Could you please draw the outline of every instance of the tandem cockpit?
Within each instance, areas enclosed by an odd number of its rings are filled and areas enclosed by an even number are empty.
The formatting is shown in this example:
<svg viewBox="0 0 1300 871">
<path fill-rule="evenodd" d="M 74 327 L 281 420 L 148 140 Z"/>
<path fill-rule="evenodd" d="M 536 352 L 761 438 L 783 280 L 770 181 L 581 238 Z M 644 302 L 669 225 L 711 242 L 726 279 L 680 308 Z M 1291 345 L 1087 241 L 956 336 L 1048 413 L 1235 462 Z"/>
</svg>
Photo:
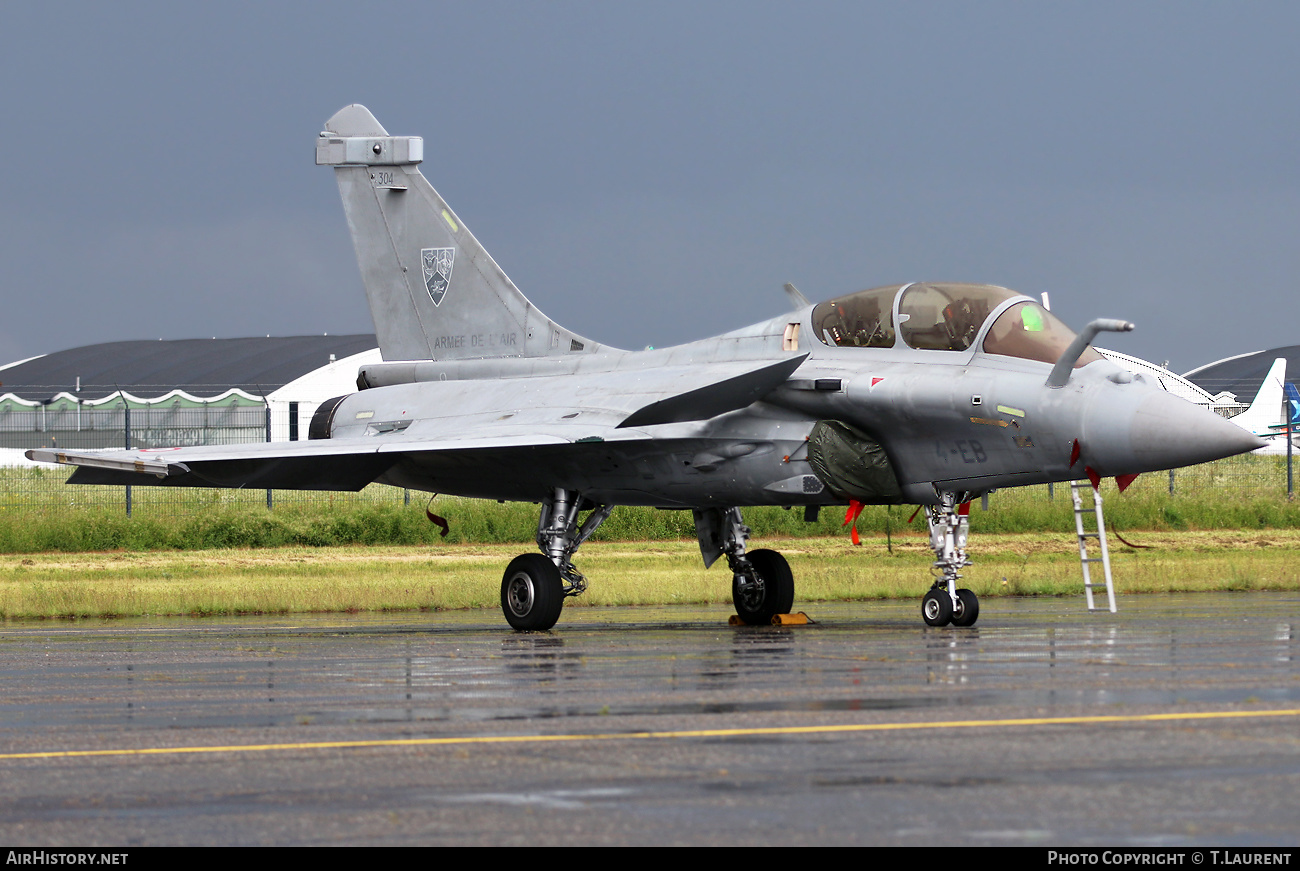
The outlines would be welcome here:
<svg viewBox="0 0 1300 871">
<path fill-rule="evenodd" d="M 888 349 L 898 347 L 929 351 L 967 352 L 977 348 L 987 354 L 1020 358 L 1055 364 L 1077 335 L 1041 305 L 1010 289 L 989 285 L 950 283 L 912 283 L 865 290 L 821 303 L 813 308 L 811 321 L 815 335 L 827 346 Z M 1076 369 L 1103 358 L 1089 346 L 1074 364 Z"/>
</svg>

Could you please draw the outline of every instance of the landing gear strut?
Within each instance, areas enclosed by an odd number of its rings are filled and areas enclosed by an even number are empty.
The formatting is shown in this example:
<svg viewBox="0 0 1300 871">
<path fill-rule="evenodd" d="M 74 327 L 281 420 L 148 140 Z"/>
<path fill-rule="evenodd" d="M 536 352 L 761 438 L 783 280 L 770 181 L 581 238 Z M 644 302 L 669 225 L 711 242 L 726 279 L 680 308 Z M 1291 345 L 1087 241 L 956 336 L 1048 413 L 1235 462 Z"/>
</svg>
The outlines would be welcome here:
<svg viewBox="0 0 1300 871">
<path fill-rule="evenodd" d="M 969 502 L 963 499 L 959 504 L 956 493 L 946 492 L 941 494 L 940 505 L 926 507 L 931 546 L 937 556 L 933 566 L 937 571 L 934 586 L 923 598 L 922 615 L 925 623 L 933 628 L 950 624 L 961 627 L 973 626 L 979 615 L 979 601 L 972 591 L 958 588 L 957 583 L 961 576 L 960 569 L 971 564 L 965 555 L 969 524 Z"/>
<path fill-rule="evenodd" d="M 542 502 L 536 539 L 543 554 L 523 554 L 511 562 L 502 579 L 501 602 L 504 615 L 511 626 L 519 631 L 544 631 L 553 627 L 559 618 L 565 598 L 579 595 L 587 589 L 586 579 L 572 563 L 572 556 L 610 514 L 614 505 L 597 505 L 579 527 L 578 521 L 581 493 L 556 487 L 552 496 Z"/>
</svg>

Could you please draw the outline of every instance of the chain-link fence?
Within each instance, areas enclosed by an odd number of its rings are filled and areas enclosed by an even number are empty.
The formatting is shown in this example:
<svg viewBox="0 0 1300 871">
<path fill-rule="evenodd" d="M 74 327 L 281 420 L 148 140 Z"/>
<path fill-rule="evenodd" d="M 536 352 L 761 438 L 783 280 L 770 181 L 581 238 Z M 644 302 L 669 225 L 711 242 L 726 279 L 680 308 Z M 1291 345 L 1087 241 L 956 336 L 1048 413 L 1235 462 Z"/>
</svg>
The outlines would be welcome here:
<svg viewBox="0 0 1300 871">
<path fill-rule="evenodd" d="M 33 448 L 59 448 L 71 450 L 168 447 L 243 443 L 267 440 L 269 410 L 263 405 L 223 405 L 131 407 L 120 401 L 115 407 L 88 407 L 71 403 L 30 408 L 0 407 L 0 447 L 21 450 Z"/>
<path fill-rule="evenodd" d="M 66 484 L 69 468 L 29 467 L 0 467 L 0 510 L 56 512 L 95 508 L 135 513 L 186 515 L 218 508 L 243 506 L 267 508 L 301 505 L 328 507 L 366 502 L 404 504 L 428 498 L 422 494 L 376 483 L 357 493 L 346 492 L 189 488 L 138 486 L 132 488 Z M 1246 455 L 1192 467 L 1140 476 L 1128 489 L 1129 496 L 1143 494 L 1212 499 L 1287 498 L 1290 478 L 1286 456 L 1260 456 Z M 993 494 L 984 504 L 994 508 L 1013 491 L 1017 500 L 1046 501 L 1071 500 L 1068 484 L 1027 487 Z"/>
<path fill-rule="evenodd" d="M 128 487 L 65 484 L 71 470 L 67 468 L 30 467 L 0 467 L 0 511 L 62 512 L 93 508 L 120 511 L 133 515 L 138 513 L 184 515 L 226 507 L 260 507 L 264 509 L 294 505 L 317 505 L 325 507 L 366 502 L 409 504 L 412 498 L 428 498 L 399 488 L 376 484 L 356 493 L 352 492 L 233 489 L 139 486 Z"/>
<path fill-rule="evenodd" d="M 273 420 L 271 409 L 260 405 L 228 405 L 131 407 L 121 402 L 114 408 L 45 407 L 0 410 L 0 446 L 16 461 L 24 450 L 36 447 L 75 450 L 128 448 L 132 449 L 270 442 L 273 430 L 295 439 L 307 429 L 299 424 L 297 403 L 288 404 L 289 421 Z M 410 491 L 376 484 L 358 493 L 139 486 L 123 487 L 66 485 L 71 469 L 64 467 L 17 465 L 0 467 L 0 509 L 51 512 L 89 508 L 112 509 L 131 514 L 137 511 L 183 515 L 220 507 L 308 504 L 328 506 L 362 501 L 409 503 Z"/>
<path fill-rule="evenodd" d="M 1220 498 L 1229 495 L 1238 499 L 1290 497 L 1294 494 L 1293 471 L 1294 462 L 1287 454 L 1269 455 L 1245 454 L 1213 462 L 1169 471 L 1143 474 L 1131 483 L 1126 491 L 1130 496 L 1166 494 L 1170 496 Z M 1028 499 L 1048 501 L 1071 498 L 1068 483 L 1018 488 L 1016 492 Z"/>
</svg>

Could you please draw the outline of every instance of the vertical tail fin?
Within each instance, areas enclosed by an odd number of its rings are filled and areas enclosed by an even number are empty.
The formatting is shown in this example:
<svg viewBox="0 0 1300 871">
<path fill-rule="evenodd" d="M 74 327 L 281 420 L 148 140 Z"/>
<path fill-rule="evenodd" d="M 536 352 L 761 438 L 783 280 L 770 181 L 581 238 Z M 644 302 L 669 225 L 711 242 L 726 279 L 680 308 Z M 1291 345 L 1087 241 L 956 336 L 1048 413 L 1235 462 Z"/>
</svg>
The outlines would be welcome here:
<svg viewBox="0 0 1300 871">
<path fill-rule="evenodd" d="M 597 350 L 600 346 L 557 325 L 527 300 L 419 171 L 424 149 L 421 137 L 391 137 L 365 106 L 353 104 L 339 111 L 327 123 L 316 144 L 316 164 L 334 167 L 382 355 L 387 360 L 458 359 L 509 356 L 545 356 Z"/>
<path fill-rule="evenodd" d="M 1256 397 L 1247 409 L 1229 420 L 1257 435 L 1266 435 L 1276 432 L 1287 424 L 1283 408 L 1287 358 L 1276 358 L 1262 382 Z"/>
</svg>

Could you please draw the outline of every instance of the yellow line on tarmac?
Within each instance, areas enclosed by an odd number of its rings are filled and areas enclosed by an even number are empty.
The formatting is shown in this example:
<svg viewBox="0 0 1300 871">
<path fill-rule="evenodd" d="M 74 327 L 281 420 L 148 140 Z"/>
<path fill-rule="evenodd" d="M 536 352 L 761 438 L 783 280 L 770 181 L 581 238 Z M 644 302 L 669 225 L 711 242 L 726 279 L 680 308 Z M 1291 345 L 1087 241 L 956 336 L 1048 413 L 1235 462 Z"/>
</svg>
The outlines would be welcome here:
<svg viewBox="0 0 1300 871">
<path fill-rule="evenodd" d="M 184 747 L 57 751 L 0 754 L 0 760 L 39 759 L 116 756 L 147 756 L 216 753 L 231 753 L 360 748 L 472 745 L 660 739 L 722 738 L 793 735 L 838 734 L 936 729 L 992 728 L 1036 726 L 1114 724 L 1282 717 L 1300 717 L 1300 708 L 1256 711 L 1224 711 L 1126 715 L 1112 715 L 984 720 L 944 721 L 694 730 L 542 735 L 495 736 L 334 741 L 239 745 L 190 746 Z"/>
</svg>

